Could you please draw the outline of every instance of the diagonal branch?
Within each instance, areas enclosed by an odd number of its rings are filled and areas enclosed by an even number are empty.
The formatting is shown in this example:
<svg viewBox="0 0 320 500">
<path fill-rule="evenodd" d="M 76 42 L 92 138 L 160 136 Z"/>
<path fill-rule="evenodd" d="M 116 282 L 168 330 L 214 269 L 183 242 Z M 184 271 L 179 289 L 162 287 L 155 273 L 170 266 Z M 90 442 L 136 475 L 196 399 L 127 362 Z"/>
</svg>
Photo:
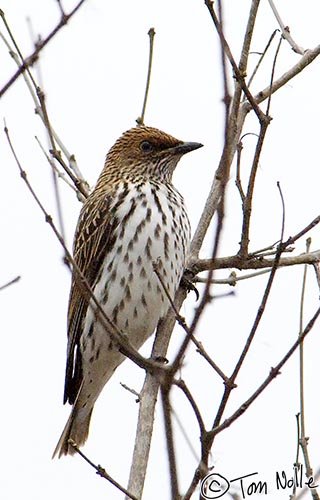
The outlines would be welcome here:
<svg viewBox="0 0 320 500">
<path fill-rule="evenodd" d="M 0 90 L 0 99 L 13 84 L 21 74 L 28 70 L 29 67 L 32 66 L 37 59 L 39 54 L 42 50 L 52 39 L 68 22 L 72 17 L 75 14 L 85 1 L 86 0 L 80 0 L 72 10 L 69 14 L 62 14 L 60 21 L 52 31 L 44 39 L 39 41 L 35 49 L 31 55 L 23 59 L 19 68 L 15 73 L 8 81 Z M 0 9 L 0 15 L 4 18 L 4 12 Z"/>
<path fill-rule="evenodd" d="M 264 381 L 250 397 L 229 417 L 221 424 L 216 426 L 212 430 L 208 432 L 207 438 L 211 439 L 223 430 L 228 427 L 238 418 L 242 415 L 257 398 L 266 388 L 275 377 L 280 374 L 281 369 L 296 350 L 301 343 L 309 333 L 312 329 L 320 314 L 320 308 L 318 308 L 314 314 L 301 334 L 293 344 L 286 354 L 281 360 L 275 367 L 271 369 L 269 374 Z"/>
<path fill-rule="evenodd" d="M 293 51 L 299 54 L 304 54 L 306 50 L 304 49 L 295 42 L 291 36 L 289 27 L 284 24 L 274 3 L 273 0 L 268 0 L 271 8 L 278 22 L 281 29 L 282 37 L 288 41 L 288 42 L 291 46 Z"/>
<path fill-rule="evenodd" d="M 123 487 L 116 480 L 112 478 L 102 466 L 94 464 L 85 454 L 81 451 L 73 440 L 69 439 L 69 443 L 72 447 L 89 465 L 95 469 L 97 474 L 108 481 L 119 490 L 123 493 L 127 494 L 126 495 L 126 498 L 133 500 L 138 500 L 138 497 L 135 496 Z"/>
</svg>

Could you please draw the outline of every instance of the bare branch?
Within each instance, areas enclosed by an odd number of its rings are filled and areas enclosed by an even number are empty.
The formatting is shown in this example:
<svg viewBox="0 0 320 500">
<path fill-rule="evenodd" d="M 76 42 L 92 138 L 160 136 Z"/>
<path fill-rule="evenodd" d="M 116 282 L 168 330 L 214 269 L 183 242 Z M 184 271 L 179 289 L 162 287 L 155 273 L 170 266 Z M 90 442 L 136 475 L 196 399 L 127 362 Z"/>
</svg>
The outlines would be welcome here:
<svg viewBox="0 0 320 500">
<path fill-rule="evenodd" d="M 153 53 L 154 39 L 156 33 L 154 28 L 150 28 L 148 32 L 149 39 L 150 43 L 149 50 L 149 56 L 148 69 L 146 85 L 144 99 L 142 109 L 141 116 L 136 119 L 136 123 L 139 125 L 143 125 L 144 124 L 144 120 L 147 102 L 150 85 L 151 76 L 152 68 Z"/>
<path fill-rule="evenodd" d="M 4 290 L 6 288 L 18 282 L 21 278 L 21 276 L 17 276 L 8 282 L 0 286 L 0 291 Z"/>
<path fill-rule="evenodd" d="M 44 147 L 37 136 L 35 138 L 41 150 L 49 164 L 52 169 L 56 172 L 57 176 L 63 180 L 68 186 L 70 188 L 76 193 L 78 193 L 78 190 L 73 183 L 70 182 L 67 178 L 64 173 L 59 170 L 56 165 L 52 158 L 48 155 Z"/>
<path fill-rule="evenodd" d="M 65 14 L 61 17 L 60 21 L 56 26 L 49 34 L 46 38 L 40 41 L 31 55 L 23 59 L 21 65 L 14 75 L 10 78 L 8 82 L 0 90 L 0 98 L 5 94 L 8 89 L 12 86 L 19 76 L 29 69 L 37 59 L 39 54 L 42 50 L 53 38 L 60 30 L 61 28 L 65 26 L 72 17 L 75 14 L 85 1 L 86 0 L 80 0 L 76 6 L 72 10 L 69 14 Z M 1 17 L 4 17 L 4 13 L 0 10 Z"/>
<path fill-rule="evenodd" d="M 242 227 L 240 247 L 239 254 L 242 257 L 248 255 L 249 239 L 249 233 L 251 216 L 252 206 L 252 201 L 257 170 L 258 168 L 262 148 L 267 130 L 270 120 L 266 119 L 260 123 L 260 132 L 256 147 L 252 166 L 249 179 L 247 188 L 247 192 L 243 202 L 243 222 Z"/>
<path fill-rule="evenodd" d="M 260 54 L 260 57 L 252 73 L 252 74 L 248 80 L 248 86 L 249 88 L 251 84 L 265 56 L 278 30 L 275 30 L 272 34 L 262 54 Z"/>
<path fill-rule="evenodd" d="M 61 152 L 56 150 L 55 142 L 56 142 L 68 160 L 69 166 L 68 168 L 63 161 L 62 166 L 73 180 L 74 184 L 79 191 L 78 198 L 88 196 L 89 188 L 88 184 L 83 177 L 80 170 L 77 165 L 74 155 L 71 155 L 51 124 L 48 115 L 45 102 L 45 94 L 37 84 L 31 72 L 29 67 L 27 67 L 25 72 L 23 72 L 23 77 L 35 106 L 35 112 L 41 119 L 47 131 L 52 149 L 55 153 L 54 158 L 61 157 Z M 7 47 L 10 54 L 19 68 L 20 68 L 24 61 L 23 55 L 7 23 L 3 12 L 0 11 L 5 25 L 16 51 L 15 52 L 1 32 L 0 35 Z M 63 227 L 62 215 L 60 206 L 58 188 L 54 172 L 53 176 L 54 188 L 59 216 L 60 226 Z M 72 177 L 69 173 L 70 169 L 72 172 Z M 37 48 L 39 44 L 38 42 L 35 46 Z"/>
<path fill-rule="evenodd" d="M 255 272 L 241 276 L 237 276 L 237 275 L 234 271 L 230 273 L 229 277 L 225 278 L 217 279 L 213 279 L 212 278 L 211 283 L 216 284 L 220 284 L 229 285 L 235 287 L 238 281 L 246 280 L 252 278 L 265 274 L 269 273 L 271 269 L 267 269 Z M 196 276 L 193 280 L 196 283 L 206 283 L 208 278 L 204 278 Z"/>
<path fill-rule="evenodd" d="M 166 383 L 161 384 L 161 390 L 163 413 L 166 438 L 169 468 L 171 488 L 171 496 L 172 500 L 177 500 L 180 498 L 179 493 L 178 477 L 177 473 L 175 448 L 174 443 L 174 438 L 172 424 L 172 416 L 171 411 L 170 396 L 171 382 L 169 379 Z"/>
<path fill-rule="evenodd" d="M 298 45 L 296 43 L 293 39 L 290 33 L 290 30 L 288 26 L 285 26 L 277 10 L 273 1 L 274 0 L 268 0 L 271 8 L 278 22 L 281 29 L 282 37 L 288 41 L 288 42 L 291 46 L 293 51 L 297 53 L 302 55 L 307 51 Z"/>
<path fill-rule="evenodd" d="M 295 342 L 278 364 L 273 368 L 272 367 L 268 376 L 264 381 L 246 402 L 241 405 L 236 411 L 221 424 L 215 427 L 210 431 L 208 433 L 208 438 L 213 439 L 213 437 L 229 426 L 246 411 L 249 407 L 265 389 L 275 377 L 281 373 L 280 370 L 292 355 L 300 344 L 305 338 L 311 330 L 320 314 L 320 309 L 319 307 L 307 325 L 302 333 Z"/>
<path fill-rule="evenodd" d="M 139 500 L 142 496 L 145 480 L 153 431 L 154 417 L 155 410 L 160 382 L 158 377 L 153 376 L 150 372 L 147 372 L 143 388 L 139 396 L 139 414 L 134 449 L 132 460 L 128 485 L 128 490 L 133 493 Z"/>
<path fill-rule="evenodd" d="M 300 411 L 298 419 L 299 425 L 298 424 L 299 436 L 298 443 L 302 450 L 305 466 L 306 464 L 306 474 L 307 478 L 313 477 L 313 471 L 309 455 L 308 444 L 309 439 L 306 434 L 306 426 L 305 403 L 305 395 L 304 388 L 305 384 L 304 379 L 304 341 L 302 340 L 299 346 L 299 359 L 300 381 Z M 305 295 L 306 291 L 307 271 L 307 265 L 305 265 L 303 275 L 301 295 L 299 330 L 299 337 L 303 334 L 304 310 Z M 313 500 L 319 500 L 319 496 L 315 488 L 311 488 L 311 493 Z M 311 238 L 308 238 L 306 242 L 306 253 L 309 253 L 311 244 Z"/>
<path fill-rule="evenodd" d="M 238 117 L 240 109 L 240 104 L 242 92 L 244 92 L 252 106 L 255 110 L 259 119 L 263 119 L 263 114 L 256 104 L 251 94 L 244 81 L 244 77 L 247 65 L 248 55 L 259 2 L 259 0 L 253 0 L 248 20 L 245 38 L 238 68 L 233 57 L 229 46 L 225 38 L 220 24 L 213 8 L 213 1 L 206 0 L 205 3 L 213 20 L 225 52 L 232 66 L 236 79 L 236 86 L 230 110 L 230 114 L 228 128 L 228 134 L 226 138 L 221 159 L 202 213 L 191 243 L 190 250 L 190 263 L 198 257 L 201 246 L 211 221 L 215 213 L 229 177 L 230 168 L 242 128 L 245 116 L 243 112 L 243 121 L 240 128 Z"/>
<path fill-rule="evenodd" d="M 205 3 L 208 9 L 217 31 L 222 45 L 226 55 L 230 62 L 236 79 L 240 86 L 248 101 L 251 105 L 257 116 L 260 122 L 264 119 L 264 115 L 258 106 L 253 96 L 245 83 L 245 76 L 249 51 L 257 12 L 260 0 L 252 0 L 251 9 L 249 16 L 249 20 L 247 24 L 247 29 L 244 40 L 241 59 L 238 67 L 233 56 L 230 48 L 224 36 L 221 24 L 218 19 L 213 7 L 213 2 L 209 0 L 205 0 Z"/>
<path fill-rule="evenodd" d="M 283 75 L 273 82 L 272 87 L 268 86 L 263 90 L 256 94 L 255 99 L 258 104 L 259 104 L 269 97 L 269 95 L 274 93 L 285 85 L 293 78 L 306 68 L 309 65 L 319 56 L 320 52 L 320 44 L 313 49 L 307 50 L 298 62 L 297 64 L 296 64 L 286 72 Z M 244 103 L 246 108 L 247 113 L 251 106 L 249 103 Z"/>
<path fill-rule="evenodd" d="M 185 395 L 189 402 L 194 412 L 198 422 L 199 426 L 200 433 L 201 435 L 204 433 L 205 429 L 204 423 L 202 418 L 201 413 L 190 391 L 183 380 L 179 379 L 180 380 L 175 380 L 174 379 L 173 384 L 180 388 Z"/>
<path fill-rule="evenodd" d="M 189 264 L 191 272 L 195 275 L 200 272 L 208 270 L 212 268 L 217 269 L 229 268 L 246 269 L 260 269 L 273 267 L 274 259 L 266 259 L 260 252 L 252 253 L 247 256 L 242 257 L 238 254 L 233 256 L 211 259 L 199 259 Z M 311 253 L 290 257 L 282 257 L 279 261 L 279 267 L 303 264 L 315 264 L 319 262 L 320 258 L 320 250 Z M 295 235 L 289 238 L 284 244 L 284 250 L 294 243 L 317 225 L 320 223 L 320 216 L 317 216 L 304 228 Z"/>
<path fill-rule="evenodd" d="M 126 497 L 132 500 L 139 500 L 138 497 L 137 497 L 132 494 L 111 477 L 102 466 L 94 464 L 77 446 L 75 442 L 71 439 L 70 438 L 68 442 L 72 447 L 90 466 L 94 468 L 99 476 L 107 480 L 108 481 L 119 490 L 123 493 L 126 494 Z"/>
</svg>

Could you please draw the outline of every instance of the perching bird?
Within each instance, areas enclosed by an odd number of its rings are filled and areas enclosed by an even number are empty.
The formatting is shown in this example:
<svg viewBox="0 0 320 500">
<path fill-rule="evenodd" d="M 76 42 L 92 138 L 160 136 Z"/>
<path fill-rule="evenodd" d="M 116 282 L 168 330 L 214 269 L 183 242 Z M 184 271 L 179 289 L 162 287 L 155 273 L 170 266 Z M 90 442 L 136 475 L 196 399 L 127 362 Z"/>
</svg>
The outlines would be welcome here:
<svg viewBox="0 0 320 500">
<path fill-rule="evenodd" d="M 168 312 L 169 300 L 152 266 L 155 262 L 168 292 L 173 299 L 183 274 L 190 236 L 190 226 L 183 199 L 171 182 L 173 173 L 178 162 L 183 155 L 203 145 L 195 142 L 183 142 L 155 128 L 140 126 L 125 132 L 116 142 L 107 155 L 104 167 L 95 188 L 84 204 L 79 217 L 74 242 L 74 259 L 106 314 L 128 338 L 137 351 L 154 331 L 159 321 Z M 93 407 L 101 391 L 116 369 L 125 359 L 82 295 L 73 272 L 68 313 L 68 342 L 64 402 L 69 402 L 73 408 L 53 455 L 61 456 L 74 453 L 74 448 L 67 443 L 70 438 L 80 447 L 87 439 Z"/>
</svg>

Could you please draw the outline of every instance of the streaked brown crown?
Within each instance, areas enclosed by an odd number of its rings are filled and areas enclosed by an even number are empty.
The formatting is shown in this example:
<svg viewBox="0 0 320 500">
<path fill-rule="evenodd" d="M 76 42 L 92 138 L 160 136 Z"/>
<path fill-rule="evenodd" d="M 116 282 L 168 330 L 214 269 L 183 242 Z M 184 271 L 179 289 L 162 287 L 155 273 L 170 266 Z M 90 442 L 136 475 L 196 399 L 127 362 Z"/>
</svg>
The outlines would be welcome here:
<svg viewBox="0 0 320 500">
<path fill-rule="evenodd" d="M 186 143 L 173 137 L 170 135 L 155 128 L 143 126 L 139 126 L 126 131 L 116 142 L 110 150 L 107 155 L 104 168 L 99 179 L 96 187 L 99 188 L 102 183 L 114 182 L 121 179 L 131 180 L 135 180 L 142 177 L 147 178 L 156 178 L 163 181 L 170 181 L 174 170 L 178 162 L 182 155 L 197 148 L 203 146 L 198 143 Z"/>
</svg>

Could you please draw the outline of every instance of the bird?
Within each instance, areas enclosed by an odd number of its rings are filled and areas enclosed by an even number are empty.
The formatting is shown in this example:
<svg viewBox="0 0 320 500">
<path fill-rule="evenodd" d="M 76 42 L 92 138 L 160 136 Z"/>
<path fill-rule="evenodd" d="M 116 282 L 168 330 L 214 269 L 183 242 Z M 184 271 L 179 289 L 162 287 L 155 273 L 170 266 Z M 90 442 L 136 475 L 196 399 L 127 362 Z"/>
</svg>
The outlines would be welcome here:
<svg viewBox="0 0 320 500">
<path fill-rule="evenodd" d="M 140 125 L 127 131 L 116 141 L 107 154 L 104 167 L 93 190 L 84 203 L 79 216 L 73 244 L 73 259 L 105 313 L 121 334 L 125 335 L 137 351 L 154 332 L 160 319 L 165 316 L 170 306 L 168 295 L 173 298 L 182 278 L 187 258 L 190 238 L 190 225 L 183 198 L 172 183 L 172 175 L 179 161 L 184 154 L 202 147 L 199 142 L 184 142 L 156 128 Z M 72 274 L 68 311 L 68 341 L 64 396 L 63 403 L 69 402 L 72 406 L 71 413 L 52 456 L 72 455 L 76 452 L 71 440 L 80 448 L 87 440 L 93 407 L 104 386 L 125 358 L 104 324 L 100 321 L 78 285 L 75 269 Z M 161 277 L 161 283 L 154 269 L 155 262 Z"/>
</svg>

